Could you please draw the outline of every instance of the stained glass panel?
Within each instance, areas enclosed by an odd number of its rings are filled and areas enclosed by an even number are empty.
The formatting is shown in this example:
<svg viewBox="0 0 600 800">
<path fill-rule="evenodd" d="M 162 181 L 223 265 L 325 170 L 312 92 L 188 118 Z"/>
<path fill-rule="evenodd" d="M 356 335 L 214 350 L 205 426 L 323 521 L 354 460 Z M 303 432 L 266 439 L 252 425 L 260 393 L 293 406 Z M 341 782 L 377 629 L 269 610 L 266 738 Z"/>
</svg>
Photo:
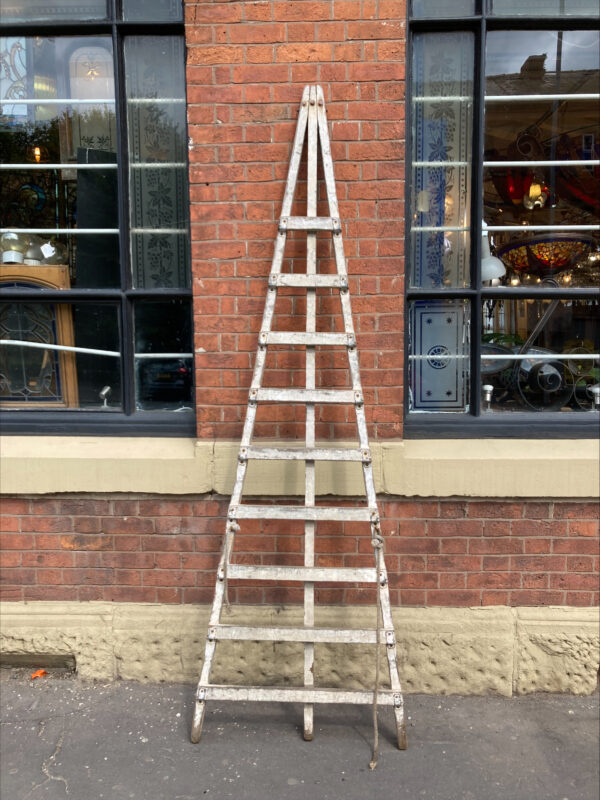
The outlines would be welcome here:
<svg viewBox="0 0 600 800">
<path fill-rule="evenodd" d="M 131 211 L 131 252 L 134 286 L 148 288 L 187 287 L 189 283 L 189 258 L 187 225 L 188 213 L 186 126 L 186 112 L 184 88 L 184 53 L 182 41 L 176 37 L 135 37 L 127 40 L 125 50 L 130 161 Z"/>
<path fill-rule="evenodd" d="M 473 36 L 468 33 L 438 33 L 415 36 L 413 52 L 412 201 L 411 211 L 412 217 L 410 252 L 410 286 L 422 288 L 464 287 L 470 284 L 470 175 L 473 101 Z"/>
</svg>

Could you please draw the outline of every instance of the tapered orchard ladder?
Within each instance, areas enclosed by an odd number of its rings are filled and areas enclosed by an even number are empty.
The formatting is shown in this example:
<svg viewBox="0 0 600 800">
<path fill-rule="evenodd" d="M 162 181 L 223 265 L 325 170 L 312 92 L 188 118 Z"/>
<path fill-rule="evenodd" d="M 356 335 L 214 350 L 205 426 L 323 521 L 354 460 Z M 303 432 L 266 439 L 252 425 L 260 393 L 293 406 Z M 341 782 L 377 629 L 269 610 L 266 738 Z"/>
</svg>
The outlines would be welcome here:
<svg viewBox="0 0 600 800">
<path fill-rule="evenodd" d="M 382 538 L 373 475 L 340 222 L 322 87 L 306 87 L 303 92 L 268 286 L 268 290 L 240 448 L 235 482 L 228 512 L 223 549 L 219 565 L 202 670 L 197 689 L 191 737 L 192 742 L 199 742 L 207 700 L 226 700 L 296 702 L 304 703 L 304 739 L 313 739 L 313 703 L 373 704 L 376 736 L 376 705 L 391 705 L 394 709 L 399 749 L 407 748 L 402 694 L 397 665 L 395 635 L 391 612 L 387 575 L 382 552 Z M 304 686 L 278 686 L 215 685 L 209 682 L 216 645 L 221 640 L 285 642 L 304 642 Z M 302 627 L 251 627 L 221 622 L 228 580 L 265 581 L 294 581 L 304 584 L 304 622 Z M 350 643 L 375 644 L 379 674 L 379 643 L 385 644 L 391 689 L 349 690 L 314 686 L 314 643 Z M 275 566 L 231 563 L 234 538 L 240 521 L 252 519 L 304 520 L 304 566 Z M 377 588 L 378 619 L 373 629 L 315 628 L 315 583 L 369 583 Z M 305 487 L 304 506 L 243 504 L 242 500 L 245 475 L 250 460 L 299 460 L 305 463 Z M 375 558 L 374 568 L 315 567 L 315 532 L 319 521 L 363 521 L 370 529 Z M 303 404 L 306 409 L 305 442 L 303 448 L 265 447 L 251 444 L 257 408 L 260 403 Z M 363 466 L 366 505 L 337 507 L 316 505 L 315 468 L 316 461 L 357 462 Z M 354 405 L 359 445 L 353 449 L 318 447 L 315 440 L 315 406 L 330 403 Z M 269 345 L 304 346 L 306 354 L 306 388 L 263 388 L 262 379 Z M 352 387 L 347 390 L 316 388 L 315 347 L 334 346 L 346 348 Z M 299 287 L 306 290 L 306 332 L 273 332 L 272 326 L 279 287 Z M 322 287 L 339 290 L 344 332 L 317 332 L 316 327 L 317 290 Z M 307 243 L 306 273 L 281 273 L 288 230 L 305 231 Z M 307 135 L 307 216 L 290 216 L 306 133 Z M 317 273 L 317 234 L 320 230 L 331 232 L 337 270 L 335 274 Z M 320 149 L 330 216 L 317 216 L 317 163 Z"/>
</svg>

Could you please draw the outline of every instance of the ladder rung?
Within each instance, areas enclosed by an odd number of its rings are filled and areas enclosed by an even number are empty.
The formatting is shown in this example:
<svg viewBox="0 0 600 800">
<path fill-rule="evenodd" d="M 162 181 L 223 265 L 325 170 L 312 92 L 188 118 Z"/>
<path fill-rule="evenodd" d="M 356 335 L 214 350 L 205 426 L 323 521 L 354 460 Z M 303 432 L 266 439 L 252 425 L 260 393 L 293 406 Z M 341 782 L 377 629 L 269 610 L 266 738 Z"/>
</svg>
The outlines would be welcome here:
<svg viewBox="0 0 600 800">
<path fill-rule="evenodd" d="M 265 388 L 251 389 L 250 396 L 250 400 L 269 402 L 322 403 L 338 403 L 343 404 L 358 403 L 362 403 L 362 393 L 349 390 L 321 390 L 299 389 Z"/>
<path fill-rule="evenodd" d="M 313 582 L 350 583 L 377 583 L 377 570 L 373 568 L 350 568 L 316 567 L 273 566 L 230 564 L 227 567 L 227 577 L 233 579 L 245 579 L 256 580 Z"/>
<path fill-rule="evenodd" d="M 264 505 L 256 505 L 242 504 L 235 506 L 231 506 L 228 513 L 229 519 L 277 519 L 319 521 L 362 521 L 371 522 L 378 518 L 377 508 L 361 507 L 306 506 Z"/>
<path fill-rule="evenodd" d="M 377 638 L 376 629 L 342 629 L 275 627 L 260 627 L 229 625 L 220 624 L 208 630 L 209 639 L 212 635 L 216 640 L 271 641 L 326 643 L 353 643 L 376 644 Z M 380 630 L 380 642 L 386 642 L 386 632 Z"/>
<path fill-rule="evenodd" d="M 294 449 L 258 447 L 240 448 L 240 460 L 250 459 L 255 460 L 284 460 L 329 461 L 371 462 L 370 450 L 350 449 L 340 449 L 310 448 Z"/>
<path fill-rule="evenodd" d="M 272 344 L 305 345 L 314 346 L 318 345 L 329 346 L 337 345 L 355 347 L 356 341 L 354 334 L 340 333 L 310 332 L 297 332 L 288 331 L 284 332 L 262 332 L 258 335 L 260 344 Z"/>
<path fill-rule="evenodd" d="M 312 274 L 310 275 L 303 273 L 298 274 L 279 273 L 270 275 L 268 284 L 272 287 L 277 286 L 294 287 L 317 288 L 348 288 L 348 279 L 346 275 L 332 274 Z"/>
<path fill-rule="evenodd" d="M 317 231 L 321 230 L 330 231 L 341 231 L 340 219 L 329 217 L 293 216 L 291 217 L 282 217 L 279 222 L 279 231 L 292 230 Z"/>
<path fill-rule="evenodd" d="M 210 685 L 198 687 L 197 700 L 236 700 L 240 701 L 316 703 L 339 703 L 361 705 L 367 705 L 373 703 L 373 691 L 348 691 L 324 688 L 309 688 Z M 401 694 L 388 689 L 378 689 L 378 704 L 388 706 L 392 705 L 401 706 Z"/>
</svg>

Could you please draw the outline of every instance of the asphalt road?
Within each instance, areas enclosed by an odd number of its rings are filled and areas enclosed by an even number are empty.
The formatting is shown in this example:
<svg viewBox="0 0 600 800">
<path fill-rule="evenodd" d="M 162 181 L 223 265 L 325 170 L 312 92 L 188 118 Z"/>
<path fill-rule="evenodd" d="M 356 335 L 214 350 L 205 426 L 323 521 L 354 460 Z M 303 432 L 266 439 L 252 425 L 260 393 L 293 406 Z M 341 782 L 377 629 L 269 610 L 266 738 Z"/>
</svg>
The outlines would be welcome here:
<svg viewBox="0 0 600 800">
<path fill-rule="evenodd" d="M 87 800 L 127 798 L 133 800 L 307 799 L 464 800 L 599 800 L 599 696 L 534 695 L 517 698 L 407 695 L 409 750 L 395 750 L 392 710 L 380 708 L 380 760 L 375 772 L 368 769 L 373 738 L 370 707 L 317 706 L 315 710 L 315 740 L 309 744 L 302 740 L 302 706 L 277 704 L 208 704 L 201 743 L 192 746 L 188 739 L 195 687 L 174 684 L 144 685 L 130 682 L 85 684 L 72 676 L 51 675 L 31 681 L 29 669 L 2 669 L 0 676 L 2 711 L 0 800 Z"/>
</svg>

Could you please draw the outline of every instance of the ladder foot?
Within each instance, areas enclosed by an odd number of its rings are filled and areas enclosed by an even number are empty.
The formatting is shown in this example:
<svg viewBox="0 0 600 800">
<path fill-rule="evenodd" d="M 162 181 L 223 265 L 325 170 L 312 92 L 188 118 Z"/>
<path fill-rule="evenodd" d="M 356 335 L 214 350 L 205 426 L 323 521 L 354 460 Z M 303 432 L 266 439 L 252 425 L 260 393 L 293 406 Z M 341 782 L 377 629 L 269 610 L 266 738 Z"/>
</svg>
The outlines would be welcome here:
<svg viewBox="0 0 600 800">
<path fill-rule="evenodd" d="M 196 701 L 193 720 L 191 729 L 190 738 L 191 743 L 196 744 L 198 743 L 201 737 L 203 720 L 205 709 L 205 701 Z"/>
<path fill-rule="evenodd" d="M 314 709 L 311 703 L 310 705 L 305 706 L 304 711 L 304 716 L 303 737 L 305 741 L 312 741 L 314 737 L 314 719 L 313 715 Z"/>
<path fill-rule="evenodd" d="M 403 722 L 399 727 L 397 732 L 398 734 L 398 750 L 407 750 L 408 745 L 407 738 L 405 723 Z"/>
</svg>

